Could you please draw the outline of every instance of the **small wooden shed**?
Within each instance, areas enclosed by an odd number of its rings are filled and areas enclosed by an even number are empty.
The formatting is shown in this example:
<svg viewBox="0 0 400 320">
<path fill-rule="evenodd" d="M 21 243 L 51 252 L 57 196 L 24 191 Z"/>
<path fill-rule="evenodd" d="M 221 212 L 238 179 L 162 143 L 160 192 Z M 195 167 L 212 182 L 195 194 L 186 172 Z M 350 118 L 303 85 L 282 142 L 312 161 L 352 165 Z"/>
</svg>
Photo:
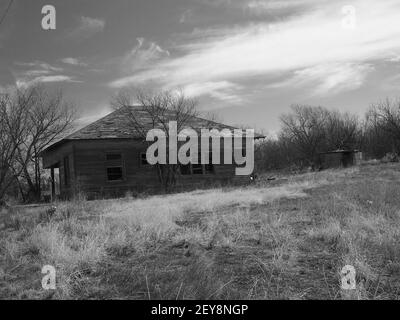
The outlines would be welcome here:
<svg viewBox="0 0 400 320">
<path fill-rule="evenodd" d="M 345 150 L 336 150 L 320 153 L 319 156 L 320 165 L 321 169 L 347 167 L 359 164 L 362 159 L 362 152 L 355 150 L 347 149 Z"/>
</svg>

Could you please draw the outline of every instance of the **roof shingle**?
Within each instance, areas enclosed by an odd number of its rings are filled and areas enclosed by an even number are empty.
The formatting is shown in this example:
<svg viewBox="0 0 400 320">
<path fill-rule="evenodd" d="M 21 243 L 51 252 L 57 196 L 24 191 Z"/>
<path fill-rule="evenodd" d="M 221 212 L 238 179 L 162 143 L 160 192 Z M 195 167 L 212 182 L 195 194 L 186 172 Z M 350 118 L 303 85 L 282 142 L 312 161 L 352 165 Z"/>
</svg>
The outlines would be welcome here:
<svg viewBox="0 0 400 320">
<path fill-rule="evenodd" d="M 67 136 L 49 147 L 50 148 L 61 143 L 72 140 L 86 140 L 109 139 L 128 139 L 141 138 L 140 133 L 136 131 L 130 120 L 131 113 L 134 112 L 136 119 L 141 123 L 143 131 L 148 131 L 153 128 L 151 116 L 140 106 L 132 106 L 131 109 L 124 108 L 117 110 L 94 122 Z M 199 132 L 202 128 L 222 130 L 225 129 L 233 130 L 237 128 L 198 117 L 191 117 L 186 123 L 185 127 L 189 127 Z M 167 112 L 166 115 L 168 121 L 176 120 L 174 112 Z M 255 134 L 255 138 L 262 138 L 263 136 L 259 134 Z M 162 128 L 160 124 L 159 128 Z"/>
</svg>

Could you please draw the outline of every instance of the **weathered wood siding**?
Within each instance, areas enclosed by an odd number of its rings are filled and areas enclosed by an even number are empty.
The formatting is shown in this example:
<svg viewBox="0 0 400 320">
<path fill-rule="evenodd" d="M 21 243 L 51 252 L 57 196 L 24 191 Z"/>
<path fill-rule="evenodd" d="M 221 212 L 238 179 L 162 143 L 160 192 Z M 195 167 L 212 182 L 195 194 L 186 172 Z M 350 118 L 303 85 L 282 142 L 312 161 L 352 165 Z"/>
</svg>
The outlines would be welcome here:
<svg viewBox="0 0 400 320">
<path fill-rule="evenodd" d="M 151 186 L 157 183 L 157 177 L 155 169 L 150 166 L 144 166 L 140 164 L 140 153 L 145 151 L 144 145 L 134 140 L 115 140 L 93 141 L 81 141 L 74 142 L 75 150 L 75 162 L 77 169 L 77 184 L 78 188 L 88 193 L 92 192 L 99 193 L 121 193 L 130 189 L 135 190 L 144 189 L 145 186 Z M 124 181 L 107 181 L 107 164 L 106 157 L 107 153 L 121 153 Z"/>
<path fill-rule="evenodd" d="M 60 187 L 61 195 L 65 197 L 70 196 L 74 192 L 83 192 L 90 195 L 122 195 L 127 191 L 141 191 L 161 188 L 155 167 L 141 164 L 140 154 L 146 152 L 147 145 L 137 140 L 119 139 L 109 139 L 107 140 L 84 140 L 70 141 L 52 150 L 46 152 L 43 156 L 44 167 L 59 167 L 60 171 Z M 235 175 L 235 165 L 224 164 L 220 165 L 214 165 L 214 173 L 183 175 L 179 175 L 177 183 L 177 187 L 185 188 L 185 186 L 207 185 L 211 186 L 213 183 L 233 181 L 243 181 L 248 180 L 248 177 L 240 177 Z M 107 153 L 119 153 L 122 155 L 123 173 L 124 180 L 120 181 L 108 181 L 107 176 L 107 164 L 111 163 L 106 160 Z M 68 157 L 70 172 L 70 185 L 65 185 L 64 166 L 64 157 Z M 221 150 L 221 162 L 223 159 L 223 153 Z"/>
</svg>

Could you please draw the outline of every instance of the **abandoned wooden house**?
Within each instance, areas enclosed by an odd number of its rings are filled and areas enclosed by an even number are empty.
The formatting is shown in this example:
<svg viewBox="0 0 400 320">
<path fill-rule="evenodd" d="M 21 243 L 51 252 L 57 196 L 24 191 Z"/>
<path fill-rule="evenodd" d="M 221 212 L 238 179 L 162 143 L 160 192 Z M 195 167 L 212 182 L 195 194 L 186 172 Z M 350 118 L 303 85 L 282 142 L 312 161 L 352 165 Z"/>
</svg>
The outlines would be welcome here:
<svg viewBox="0 0 400 320">
<path fill-rule="evenodd" d="M 43 167 L 51 170 L 51 192 L 54 198 L 56 188 L 59 189 L 61 198 L 68 198 L 75 193 L 82 192 L 90 198 L 119 196 L 123 195 L 128 191 L 149 191 L 161 189 L 159 178 L 154 166 L 148 164 L 146 157 L 146 151 L 148 146 L 134 128 L 130 119 L 131 111 L 135 113 L 135 118 L 141 122 L 143 128 L 150 130 L 152 121 L 148 113 L 140 107 L 134 106 L 129 111 L 120 109 L 71 134 L 46 148 L 41 154 Z M 235 175 L 236 164 L 207 164 L 191 164 L 180 167 L 176 185 L 184 188 L 196 185 L 209 185 L 216 182 L 227 183 L 225 182 L 249 180 L 249 177 L 241 177 Z M 232 130 L 236 128 L 197 117 L 192 117 L 185 125 L 199 132 L 203 128 L 222 130 L 227 129 Z M 255 139 L 262 138 L 262 135 L 256 135 Z M 54 186 L 57 180 L 60 186 Z M 59 179 L 54 179 L 57 173 Z"/>
<path fill-rule="evenodd" d="M 343 167 L 347 167 L 359 164 L 362 159 L 362 153 L 357 150 L 332 150 L 334 151 L 324 152 L 319 154 L 320 169 L 336 168 Z"/>
</svg>

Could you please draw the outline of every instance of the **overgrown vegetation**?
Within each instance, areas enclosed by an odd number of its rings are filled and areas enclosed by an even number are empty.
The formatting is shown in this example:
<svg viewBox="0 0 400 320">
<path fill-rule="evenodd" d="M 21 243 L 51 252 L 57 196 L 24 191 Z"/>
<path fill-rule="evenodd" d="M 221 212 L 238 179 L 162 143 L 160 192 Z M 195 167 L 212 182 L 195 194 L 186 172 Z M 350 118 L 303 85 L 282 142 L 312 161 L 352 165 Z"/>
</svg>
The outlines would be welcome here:
<svg viewBox="0 0 400 320">
<path fill-rule="evenodd" d="M 53 143 L 71 129 L 75 116 L 75 108 L 64 100 L 62 92 L 50 92 L 40 85 L 36 85 L 26 88 L 10 89 L 5 92 L 0 93 L 0 207 L 5 205 L 7 195 L 26 201 L 40 201 L 43 181 L 43 169 L 41 165 L 40 154 L 46 147 Z"/>
<path fill-rule="evenodd" d="M 281 116 L 281 128 L 276 136 L 272 136 L 257 144 L 256 152 L 257 166 L 260 171 L 283 169 L 293 169 L 297 170 L 308 167 L 316 170 L 318 166 L 318 153 L 342 149 L 358 150 L 362 151 L 365 159 L 383 159 L 388 153 L 397 156 L 400 152 L 399 140 L 400 136 L 400 99 L 386 100 L 374 104 L 367 110 L 363 120 L 349 113 L 345 113 L 320 107 L 304 105 L 293 105 L 290 112 Z"/>
<path fill-rule="evenodd" d="M 55 212 L 47 207 L 25 207 L 1 211 L 0 229 L 0 298 L 44 299 L 48 298 L 71 299 L 95 298 L 102 299 L 236 299 L 398 299 L 400 295 L 400 201 L 398 194 L 400 183 L 399 165 L 392 163 L 282 177 L 272 183 L 261 177 L 255 185 L 243 188 L 228 188 L 135 199 L 63 202 L 57 204 Z M 340 270 L 346 263 L 356 267 L 357 289 L 349 292 L 340 289 Z M 41 267 L 48 264 L 55 266 L 57 271 L 57 290 L 44 291 L 41 287 Z"/>
<path fill-rule="evenodd" d="M 400 154 L 400 99 L 386 100 L 372 105 L 366 113 L 363 120 L 354 115 L 324 108 L 319 106 L 293 105 L 288 113 L 281 115 L 281 128 L 277 135 L 260 141 L 256 145 L 256 171 L 261 172 L 273 170 L 287 169 L 298 172 L 306 168 L 319 169 L 318 153 L 340 149 L 360 149 L 366 159 L 381 159 L 385 162 L 397 162 Z M 40 153 L 50 145 L 64 136 L 73 126 L 76 114 L 73 106 L 64 99 L 61 92 L 51 92 L 38 84 L 27 88 L 9 89 L 0 94 L 0 206 L 5 206 L 14 200 L 26 203 L 39 202 L 43 200 L 42 189 L 50 189 L 50 182 L 41 165 Z M 110 100 L 113 107 L 129 110 L 130 129 L 145 140 L 149 124 L 142 123 L 141 118 L 131 106 L 136 103 L 141 107 L 151 128 L 160 128 L 164 130 L 168 141 L 168 124 L 170 120 L 176 121 L 178 132 L 188 124 L 189 120 L 198 115 L 197 102 L 182 92 L 159 92 L 136 90 L 131 89 L 120 92 Z M 175 190 L 180 165 L 154 165 L 160 183 L 168 193 Z"/>
</svg>

